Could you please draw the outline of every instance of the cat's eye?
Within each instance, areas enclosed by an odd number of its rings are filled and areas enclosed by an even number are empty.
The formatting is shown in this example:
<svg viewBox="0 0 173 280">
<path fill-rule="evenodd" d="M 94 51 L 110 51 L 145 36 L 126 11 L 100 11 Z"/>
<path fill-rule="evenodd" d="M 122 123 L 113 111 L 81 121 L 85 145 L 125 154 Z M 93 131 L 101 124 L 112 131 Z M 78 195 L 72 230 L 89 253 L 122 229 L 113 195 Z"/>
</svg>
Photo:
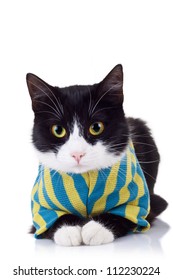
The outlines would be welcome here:
<svg viewBox="0 0 173 280">
<path fill-rule="evenodd" d="M 57 125 L 53 125 L 51 129 L 53 135 L 58 138 L 63 138 L 66 134 L 66 130 L 63 126 Z"/>
<path fill-rule="evenodd" d="M 103 132 L 104 128 L 104 124 L 101 122 L 96 122 L 92 124 L 89 128 L 90 135 L 91 134 L 95 136 L 99 135 Z"/>
</svg>

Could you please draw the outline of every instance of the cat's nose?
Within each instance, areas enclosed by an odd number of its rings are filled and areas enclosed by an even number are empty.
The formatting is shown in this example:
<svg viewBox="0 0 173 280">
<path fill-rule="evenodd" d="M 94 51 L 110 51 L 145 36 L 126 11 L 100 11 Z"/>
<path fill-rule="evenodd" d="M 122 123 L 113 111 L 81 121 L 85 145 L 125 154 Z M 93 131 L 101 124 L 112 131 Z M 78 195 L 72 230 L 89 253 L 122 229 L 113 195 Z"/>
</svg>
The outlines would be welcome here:
<svg viewBox="0 0 173 280">
<path fill-rule="evenodd" d="M 81 159 L 85 154 L 84 152 L 74 152 L 72 154 L 71 152 L 71 156 L 77 161 L 78 165 Z"/>
</svg>

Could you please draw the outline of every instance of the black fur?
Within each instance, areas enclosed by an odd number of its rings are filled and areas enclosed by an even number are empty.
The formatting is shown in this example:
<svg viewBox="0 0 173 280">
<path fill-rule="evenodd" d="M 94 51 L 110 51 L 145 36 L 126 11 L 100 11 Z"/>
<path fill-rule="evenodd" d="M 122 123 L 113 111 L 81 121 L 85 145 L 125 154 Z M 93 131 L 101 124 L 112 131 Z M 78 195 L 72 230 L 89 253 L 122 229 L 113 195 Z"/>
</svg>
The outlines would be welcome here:
<svg viewBox="0 0 173 280">
<path fill-rule="evenodd" d="M 167 202 L 159 196 L 154 194 L 154 185 L 156 180 L 160 158 L 157 147 L 149 129 L 145 123 L 141 119 L 125 118 L 122 105 L 123 103 L 123 74 L 121 65 L 117 65 L 102 82 L 91 86 L 72 86 L 64 88 L 52 87 L 33 74 L 27 74 L 27 80 L 28 86 L 32 101 L 32 105 L 35 115 L 33 131 L 33 143 L 38 150 L 42 152 L 53 151 L 57 153 L 60 147 L 68 140 L 69 136 L 73 129 L 74 116 L 78 121 L 80 129 L 80 133 L 85 139 L 89 143 L 93 145 L 98 141 L 102 140 L 110 152 L 116 155 L 120 154 L 126 147 L 130 136 L 132 138 L 137 156 L 145 175 L 149 190 L 151 199 L 151 210 L 147 219 L 151 223 L 155 217 L 167 208 Z M 91 218 L 92 219 L 99 222 L 112 231 L 115 237 L 119 237 L 124 235 L 135 227 L 135 224 L 121 217 L 105 213 Z M 83 220 L 73 215 L 65 215 L 60 218 L 52 227 L 42 234 L 42 238 L 53 238 L 54 232 L 60 227 L 65 224 L 70 225 L 83 225 L 88 222 L 90 218 Z M 88 133 L 90 125 L 97 121 L 102 121 L 106 128 L 102 134 L 96 137 Z M 50 131 L 53 124 L 61 125 L 66 128 L 67 133 L 64 138 L 55 138 Z M 34 226 L 30 231 L 34 234 Z M 55 112 L 58 108 L 58 114 Z"/>
<path fill-rule="evenodd" d="M 80 133 L 85 139 L 89 143 L 93 145 L 99 140 L 101 140 L 107 145 L 109 150 L 116 155 L 123 151 L 128 141 L 128 127 L 122 106 L 123 96 L 121 77 L 118 76 L 123 73 L 120 65 L 117 69 L 110 73 L 101 83 L 90 86 L 72 86 L 64 88 L 53 87 L 47 84 L 33 74 L 27 74 L 27 81 L 29 90 L 32 100 L 32 105 L 35 115 L 33 131 L 33 143 L 38 150 L 45 152 L 54 150 L 56 152 L 68 139 L 71 132 L 73 131 L 74 117 L 79 121 Z M 101 121 L 104 123 L 106 128 L 102 134 L 96 137 L 91 135 L 89 132 L 90 125 L 97 121 Z M 58 139 L 52 135 L 51 128 L 53 124 L 61 125 L 66 128 L 67 133 L 66 137 Z M 59 110 L 60 114 L 56 114 L 55 109 L 55 105 Z M 62 110 L 61 105 L 56 101 L 59 100 L 65 109 Z M 95 106 L 98 100 L 99 102 L 95 108 Z M 107 93 L 104 98 L 105 91 Z M 115 146 L 119 143 L 118 147 Z"/>
<path fill-rule="evenodd" d="M 145 122 L 140 119 L 138 119 L 128 118 L 127 120 L 131 137 L 135 148 L 135 152 L 139 161 L 145 176 L 149 190 L 150 194 L 150 204 L 151 208 L 150 213 L 148 217 L 148 221 L 151 223 L 154 219 L 157 216 L 163 212 L 166 208 L 168 204 L 167 203 L 164 199 L 154 193 L 154 186 L 156 181 L 160 159 L 160 156 L 155 142 L 151 134 L 150 130 L 147 126 Z"/>
<path fill-rule="evenodd" d="M 120 237 L 126 235 L 129 231 L 134 229 L 136 226 L 134 223 L 122 217 L 107 213 L 104 213 L 84 220 L 74 215 L 69 214 L 61 217 L 54 223 L 54 225 L 40 236 L 42 238 L 53 239 L 54 234 L 58 228 L 59 228 L 64 225 L 73 226 L 79 225 L 82 226 L 92 220 L 96 221 L 100 223 L 114 234 L 115 238 Z M 35 229 L 33 225 L 29 233 L 35 233 Z"/>
</svg>

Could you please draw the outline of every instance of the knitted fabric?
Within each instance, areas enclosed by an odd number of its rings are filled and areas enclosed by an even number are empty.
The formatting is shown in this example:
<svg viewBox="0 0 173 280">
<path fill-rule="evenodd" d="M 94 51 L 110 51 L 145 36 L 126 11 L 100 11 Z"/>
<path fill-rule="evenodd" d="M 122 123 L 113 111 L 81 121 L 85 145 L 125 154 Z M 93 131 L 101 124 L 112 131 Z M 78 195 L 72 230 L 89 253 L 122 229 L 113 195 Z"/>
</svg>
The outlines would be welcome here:
<svg viewBox="0 0 173 280">
<path fill-rule="evenodd" d="M 88 217 L 92 217 L 105 212 L 117 215 L 125 218 L 136 224 L 136 227 L 134 231 L 144 231 L 149 229 L 150 225 L 145 219 L 149 212 L 150 208 L 148 187 L 142 170 L 135 154 L 134 148 L 132 143 L 130 143 L 127 149 L 126 153 L 122 159 L 111 167 L 105 169 L 78 174 L 65 173 L 50 169 L 40 165 L 38 175 L 32 191 L 32 210 L 33 222 L 36 229 L 35 238 L 39 237 L 44 232 L 52 226 L 57 219 L 63 215 L 68 214 L 76 215 L 84 219 Z"/>
</svg>

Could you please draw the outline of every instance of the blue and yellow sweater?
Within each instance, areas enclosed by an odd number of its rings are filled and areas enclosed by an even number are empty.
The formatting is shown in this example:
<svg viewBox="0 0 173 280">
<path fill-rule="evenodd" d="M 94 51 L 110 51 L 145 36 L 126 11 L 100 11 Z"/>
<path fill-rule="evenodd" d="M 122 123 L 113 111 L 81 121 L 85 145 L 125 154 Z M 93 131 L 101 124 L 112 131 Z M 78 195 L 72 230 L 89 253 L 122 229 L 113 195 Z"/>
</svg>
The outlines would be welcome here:
<svg viewBox="0 0 173 280">
<path fill-rule="evenodd" d="M 51 227 L 58 218 L 66 214 L 73 214 L 83 218 L 94 216 L 106 212 L 124 217 L 129 220 L 135 223 L 136 227 L 135 231 L 144 231 L 149 229 L 150 225 L 145 219 L 149 212 L 150 207 L 148 187 L 142 170 L 135 154 L 134 148 L 131 142 L 124 157 L 118 162 L 110 168 L 103 169 L 98 171 L 91 171 L 80 174 L 75 174 L 59 172 L 39 165 L 39 172 L 32 191 L 32 208 L 33 222 L 36 229 L 35 237 L 39 237 L 44 232 Z"/>
</svg>

